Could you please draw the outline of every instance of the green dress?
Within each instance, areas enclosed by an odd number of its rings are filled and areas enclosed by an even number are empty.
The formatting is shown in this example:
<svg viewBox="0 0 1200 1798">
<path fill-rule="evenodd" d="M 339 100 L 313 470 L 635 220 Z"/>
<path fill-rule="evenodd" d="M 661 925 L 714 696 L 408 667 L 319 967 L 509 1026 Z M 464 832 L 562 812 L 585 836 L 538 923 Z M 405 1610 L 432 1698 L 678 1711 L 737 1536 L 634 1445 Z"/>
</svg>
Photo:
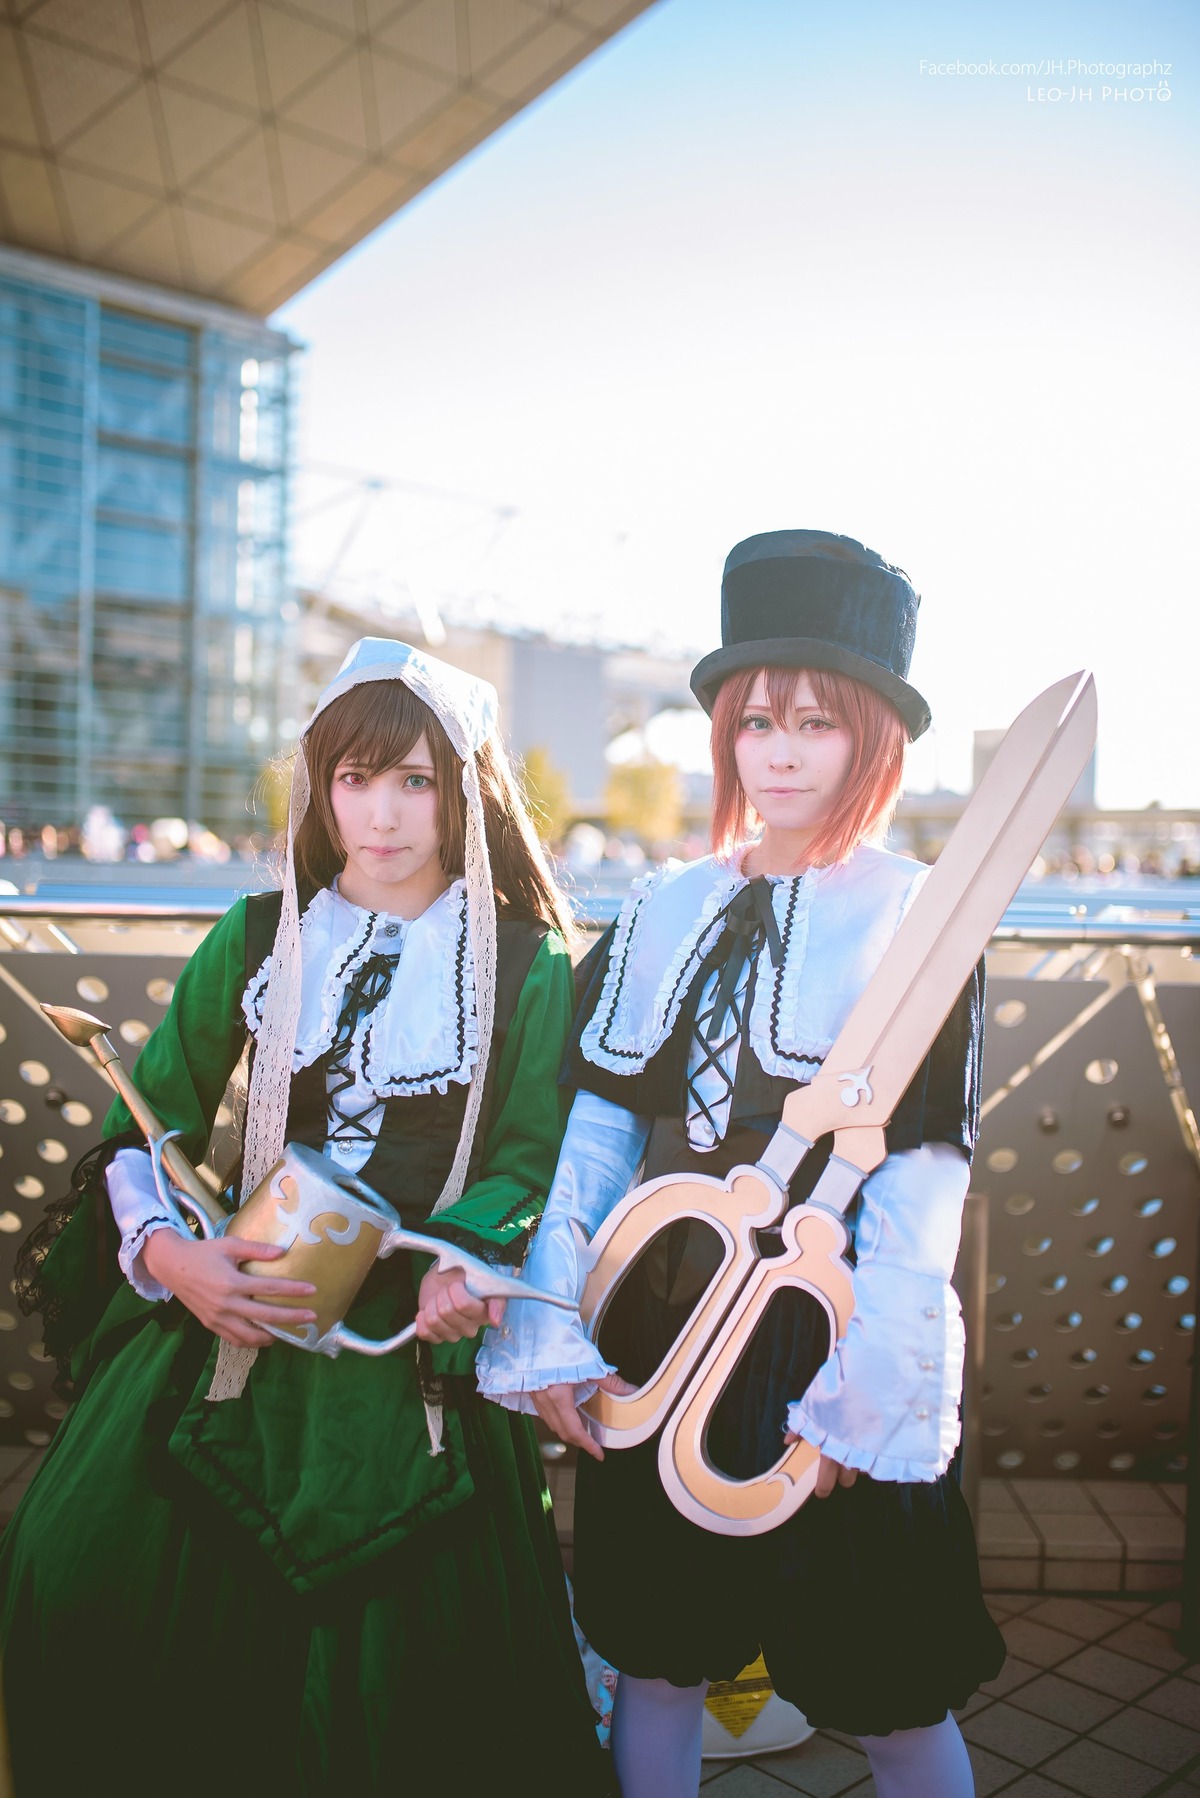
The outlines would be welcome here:
<svg viewBox="0 0 1200 1798">
<path fill-rule="evenodd" d="M 40 1271 L 49 1346 L 67 1361 L 76 1399 L 6 1535 L 0 1557 L 4 1681 L 18 1798 L 103 1791 L 337 1798 L 471 1785 L 574 1798 L 611 1790 L 576 1652 L 537 1443 L 527 1422 L 478 1398 L 473 1377 L 475 1342 L 425 1348 L 422 1376 L 411 1348 L 377 1360 L 346 1353 L 335 1360 L 278 1345 L 260 1353 L 241 1399 L 207 1404 L 217 1342 L 178 1302 L 147 1303 L 113 1271 L 113 1235 L 100 1158 Z M 490 1259 L 520 1261 L 552 1174 L 564 1119 L 556 1076 L 571 1013 L 571 963 L 560 940 L 521 920 L 501 918 L 496 1038 L 472 1176 L 462 1197 L 430 1226 Z M 170 1011 L 137 1062 L 137 1082 L 193 1160 L 203 1155 L 217 1106 L 246 1041 L 241 996 L 272 935 L 278 900 L 241 901 L 209 934 L 181 975 Z M 384 1192 L 406 1215 L 429 1210 L 452 1152 L 465 1089 L 389 1102 Z M 423 1264 L 401 1254 L 376 1266 L 349 1318 L 356 1329 L 381 1336 L 412 1315 Z M 322 1136 L 320 1068 L 306 1090 L 296 1080 L 288 1132 Z M 421 1380 L 444 1405 L 444 1452 L 431 1455 Z M 119 1140 L 131 1122 L 119 1103 L 106 1120 L 105 1137 Z M 375 1157 L 362 1175 L 380 1184 Z"/>
</svg>

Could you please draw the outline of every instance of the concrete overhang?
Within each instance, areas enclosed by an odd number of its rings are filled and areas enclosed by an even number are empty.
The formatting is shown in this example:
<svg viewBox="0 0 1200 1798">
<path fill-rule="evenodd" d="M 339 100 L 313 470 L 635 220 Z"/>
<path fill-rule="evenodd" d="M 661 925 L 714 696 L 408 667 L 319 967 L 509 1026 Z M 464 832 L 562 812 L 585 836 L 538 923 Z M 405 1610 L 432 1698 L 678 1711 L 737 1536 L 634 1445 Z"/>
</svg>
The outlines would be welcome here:
<svg viewBox="0 0 1200 1798">
<path fill-rule="evenodd" d="M 646 8 L 654 0 L 0 0 L 0 236 L 13 245 L 267 314 L 290 297 Z"/>
</svg>

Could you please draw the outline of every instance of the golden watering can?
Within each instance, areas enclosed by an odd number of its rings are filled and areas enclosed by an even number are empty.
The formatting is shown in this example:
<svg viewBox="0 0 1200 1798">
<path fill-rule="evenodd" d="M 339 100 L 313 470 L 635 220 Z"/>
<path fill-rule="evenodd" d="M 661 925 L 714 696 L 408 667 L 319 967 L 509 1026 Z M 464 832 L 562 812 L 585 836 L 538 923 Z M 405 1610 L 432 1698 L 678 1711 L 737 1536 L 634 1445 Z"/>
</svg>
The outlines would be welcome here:
<svg viewBox="0 0 1200 1798">
<path fill-rule="evenodd" d="M 261 1326 L 282 1341 L 335 1358 L 344 1348 L 372 1356 L 388 1354 L 416 1337 L 416 1322 L 384 1339 L 364 1338 L 343 1322 L 375 1261 L 402 1249 L 431 1256 L 440 1271 L 461 1270 L 468 1293 L 477 1299 L 508 1298 L 532 1299 L 576 1311 L 574 1300 L 533 1288 L 443 1240 L 404 1229 L 394 1208 L 367 1184 L 308 1147 L 291 1143 L 238 1210 L 228 1215 L 177 1146 L 178 1131 L 166 1131 L 124 1067 L 102 1021 L 78 1009 L 44 1004 L 41 1008 L 72 1045 L 90 1050 L 147 1138 L 158 1194 L 165 1207 L 183 1223 L 182 1208 L 190 1212 L 206 1240 L 226 1234 L 285 1248 L 277 1260 L 242 1262 L 243 1272 L 310 1282 L 317 1290 L 304 1304 L 317 1312 L 315 1323 Z M 260 1302 L 293 1309 L 294 1298 L 264 1299 Z"/>
</svg>

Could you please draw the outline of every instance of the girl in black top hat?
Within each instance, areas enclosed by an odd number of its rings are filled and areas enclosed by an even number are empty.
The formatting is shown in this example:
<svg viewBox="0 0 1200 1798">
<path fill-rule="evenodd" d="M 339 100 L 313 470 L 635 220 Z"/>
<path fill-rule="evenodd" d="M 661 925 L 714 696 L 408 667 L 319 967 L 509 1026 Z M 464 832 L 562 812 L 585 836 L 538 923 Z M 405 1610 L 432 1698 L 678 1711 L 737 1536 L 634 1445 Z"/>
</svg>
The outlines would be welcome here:
<svg viewBox="0 0 1200 1798">
<path fill-rule="evenodd" d="M 762 1651 L 775 1689 L 816 1724 L 860 1737 L 882 1798 L 970 1798 L 971 1767 L 951 1711 L 1001 1668 L 1004 1645 L 982 1602 L 972 1526 L 951 1466 L 958 1440 L 964 1337 L 951 1282 L 977 1126 L 982 973 L 969 982 L 887 1129 L 888 1157 L 864 1185 L 854 1218 L 855 1314 L 832 1355 L 820 1304 L 798 1290 L 778 1294 L 710 1420 L 708 1455 L 730 1476 L 746 1479 L 779 1459 L 781 1431 L 822 1450 L 816 1497 L 776 1530 L 751 1538 L 714 1535 L 683 1517 L 665 1495 L 657 1471 L 657 1440 L 602 1454 L 576 1410 L 601 1384 L 615 1392 L 648 1379 L 664 1358 L 713 1272 L 712 1233 L 693 1221 L 671 1225 L 627 1275 L 595 1347 L 565 1313 L 518 1303 L 478 1359 L 482 1390 L 502 1404 L 539 1413 L 561 1438 L 581 1447 L 575 1522 L 576 1613 L 589 1640 L 619 1671 L 612 1744 L 624 1798 L 687 1798 L 698 1790 L 703 1699 L 709 1681 L 732 1679 Z M 790 1089 L 813 1078 L 912 901 L 927 870 L 878 846 L 899 794 L 905 743 L 928 727 L 928 706 L 907 681 L 919 600 L 905 575 L 854 540 L 812 530 L 753 536 L 730 553 L 722 589 L 722 646 L 697 666 L 691 685 L 713 721 L 714 855 L 636 881 L 617 923 L 593 951 L 568 1069 L 578 1093 L 544 1220 L 527 1264 L 530 1281 L 576 1295 L 582 1287 L 577 1250 L 636 1179 L 683 1171 L 716 1175 L 759 1158 Z M 809 1155 L 790 1185 L 793 1204 L 810 1194 L 825 1157 Z"/>
</svg>

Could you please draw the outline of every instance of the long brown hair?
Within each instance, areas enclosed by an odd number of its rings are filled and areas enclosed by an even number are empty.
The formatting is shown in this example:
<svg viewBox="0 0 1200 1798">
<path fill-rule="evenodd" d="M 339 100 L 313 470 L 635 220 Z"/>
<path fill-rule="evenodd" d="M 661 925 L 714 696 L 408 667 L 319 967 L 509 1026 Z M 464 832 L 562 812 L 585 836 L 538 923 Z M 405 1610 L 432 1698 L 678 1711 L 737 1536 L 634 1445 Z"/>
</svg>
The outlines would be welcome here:
<svg viewBox="0 0 1200 1798">
<path fill-rule="evenodd" d="M 860 842 L 881 839 L 892 817 L 900 794 L 907 729 L 895 708 L 877 690 L 834 670 L 775 667 L 742 671 L 730 676 L 719 689 L 712 713 L 712 751 L 714 772 L 712 842 L 718 855 L 729 856 L 759 821 L 738 779 L 734 746 L 749 697 L 760 672 L 765 675 L 769 708 L 776 725 L 785 728 L 799 674 L 807 671 L 818 705 L 851 733 L 855 748 L 840 797 L 809 846 L 809 859 L 816 865 L 843 862 Z"/>
<path fill-rule="evenodd" d="M 449 881 L 464 873 L 465 807 L 462 786 L 462 763 L 433 713 L 400 679 L 363 682 L 330 704 L 314 721 L 303 738 L 311 789 L 310 805 L 295 835 L 295 860 L 299 881 L 313 889 L 329 884 L 345 865 L 346 853 L 337 831 L 329 797 L 337 766 L 348 761 L 371 775 L 400 765 L 424 734 L 435 772 L 440 865 Z M 555 884 L 502 746 L 493 736 L 476 755 L 493 884 L 498 901 L 512 913 L 542 922 L 569 938 L 571 925 L 565 901 Z"/>
</svg>

